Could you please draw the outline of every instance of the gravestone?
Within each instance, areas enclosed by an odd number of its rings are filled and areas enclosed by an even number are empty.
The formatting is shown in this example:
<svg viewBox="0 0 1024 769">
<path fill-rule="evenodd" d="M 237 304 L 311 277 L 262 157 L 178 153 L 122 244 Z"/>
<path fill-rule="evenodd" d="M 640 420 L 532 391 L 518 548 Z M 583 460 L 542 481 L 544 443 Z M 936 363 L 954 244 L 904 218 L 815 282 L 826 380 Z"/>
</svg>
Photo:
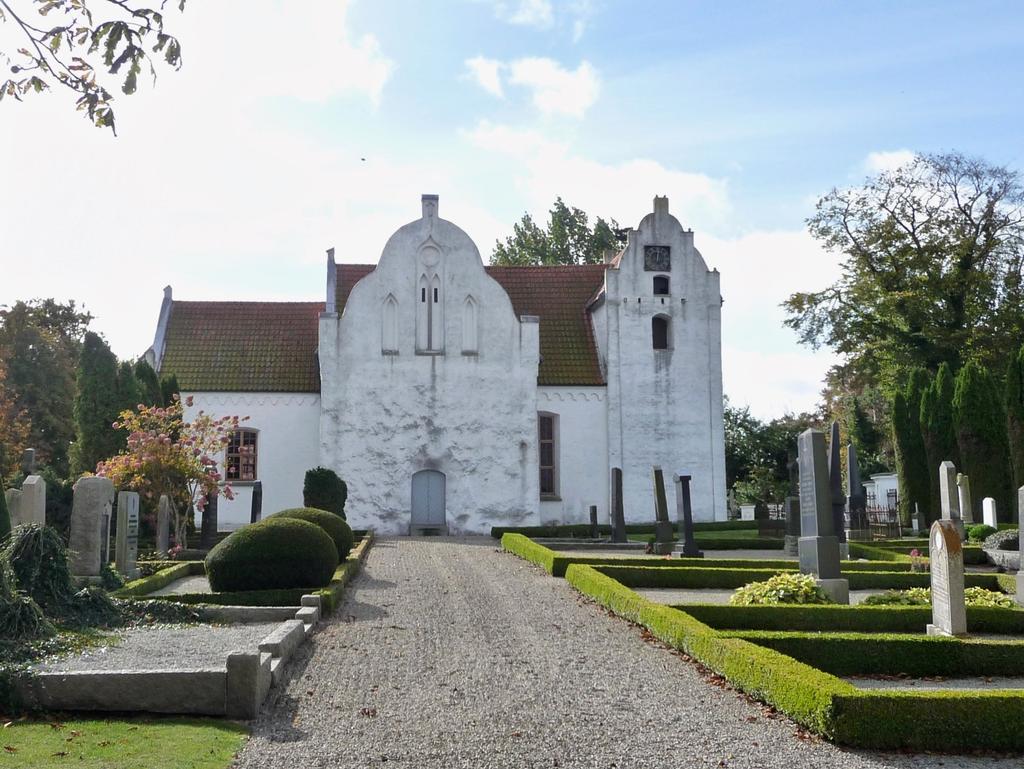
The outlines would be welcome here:
<svg viewBox="0 0 1024 769">
<path fill-rule="evenodd" d="M 789 490 L 784 502 L 784 512 L 786 520 L 786 526 L 784 538 L 785 548 L 785 554 L 798 557 L 799 553 L 800 521 L 799 488 L 799 463 L 795 457 L 787 464 L 789 479 Z"/>
<path fill-rule="evenodd" d="M 820 430 L 808 429 L 799 436 L 798 452 L 800 487 L 801 534 L 799 541 L 800 572 L 817 575 L 817 584 L 837 603 L 849 603 L 849 590 L 848 581 L 841 578 L 839 544 L 835 531 L 835 523 L 824 434 Z"/>
<path fill-rule="evenodd" d="M 674 528 L 669 520 L 663 472 L 661 466 L 653 466 L 653 478 L 656 508 L 655 513 L 656 520 L 655 535 L 655 542 L 653 548 L 654 553 L 660 555 L 670 554 L 674 548 Z"/>
<path fill-rule="evenodd" d="M 22 524 L 20 509 L 22 494 L 21 489 L 11 488 L 5 491 L 5 499 L 10 517 L 12 528 Z"/>
<path fill-rule="evenodd" d="M 138 576 L 137 562 L 139 519 L 139 495 L 135 492 L 122 491 L 117 494 L 117 521 L 115 555 L 117 571 L 130 580 Z"/>
<path fill-rule="evenodd" d="M 677 475 L 674 480 L 675 485 L 677 508 L 677 517 L 679 529 L 679 536 L 683 543 L 681 557 L 701 558 L 705 556 L 695 543 L 692 514 L 690 486 L 691 476 L 687 475 Z"/>
<path fill-rule="evenodd" d="M 166 554 L 170 547 L 170 524 L 171 514 L 169 498 L 165 495 L 161 495 L 158 503 L 156 527 L 156 551 L 161 554 Z"/>
<path fill-rule="evenodd" d="M 965 636 L 967 632 L 964 584 L 964 571 L 962 541 L 953 520 L 939 520 L 932 525 L 929 536 L 930 540 L 929 552 L 931 589 L 932 623 L 927 626 L 927 635 Z"/>
<path fill-rule="evenodd" d="M 622 472 L 620 468 L 615 467 L 611 469 L 612 493 L 612 524 L 613 528 L 611 541 L 615 543 L 627 543 L 627 537 L 625 525 L 623 501 L 623 487 Z"/>
<path fill-rule="evenodd" d="M 1016 582 L 1017 591 L 1016 589 L 1015 599 L 1018 604 L 1024 605 L 1024 568 L 1017 571 Z M 1020 526 L 1020 538 L 1018 543 L 1020 562 L 1024 567 L 1024 526 Z M 1018 510 L 1024 511 L 1024 485 L 1018 491 Z"/>
<path fill-rule="evenodd" d="M 847 448 L 847 493 L 850 524 L 847 534 L 847 539 L 860 540 L 870 539 L 870 532 L 867 517 L 867 495 L 861 480 L 857 451 L 855 445 L 850 443 Z"/>
<path fill-rule="evenodd" d="M 19 506 L 20 524 L 37 524 L 43 527 L 46 523 L 45 515 L 46 503 L 46 484 L 42 477 L 35 475 L 29 475 L 22 484 Z M 12 515 L 12 525 L 17 525 L 14 520 Z"/>
<path fill-rule="evenodd" d="M 847 502 L 843 489 L 841 470 L 840 432 L 838 422 L 832 421 L 829 448 L 829 487 L 832 513 L 834 522 L 834 531 L 839 543 L 840 558 L 844 560 L 849 558 L 849 548 L 846 535 L 845 515 Z"/>
<path fill-rule="evenodd" d="M 110 560 L 109 550 L 111 510 L 115 492 L 112 482 L 107 478 L 93 476 L 80 478 L 74 485 L 69 540 L 71 574 L 76 576 L 99 577 L 102 569 Z"/>
<path fill-rule="evenodd" d="M 942 520 L 948 520 L 952 521 L 961 535 L 961 539 L 966 538 L 960 513 L 959 500 L 959 489 L 956 482 L 957 478 L 956 465 L 952 462 L 947 460 L 940 463 L 939 470 L 940 508 Z"/>
<path fill-rule="evenodd" d="M 921 528 L 921 515 L 918 503 L 915 502 L 915 510 L 911 522 L 913 535 L 917 536 L 920 532 Z"/>
<path fill-rule="evenodd" d="M 21 465 L 23 474 L 27 476 L 34 475 L 36 472 L 36 466 L 35 449 L 32 448 L 28 448 L 23 451 Z"/>
<path fill-rule="evenodd" d="M 590 526 L 590 535 L 592 539 L 596 539 L 599 537 L 598 514 L 598 509 L 596 505 L 589 506 Z"/>
<path fill-rule="evenodd" d="M 262 507 L 262 481 L 255 481 L 252 485 L 251 510 L 250 523 L 256 523 L 261 519 Z"/>
<path fill-rule="evenodd" d="M 974 523 L 973 505 L 969 478 L 966 474 L 960 473 L 957 476 L 958 500 L 961 517 L 961 519 L 966 527 Z"/>
<path fill-rule="evenodd" d="M 982 500 L 983 519 L 983 523 L 994 528 L 998 528 L 997 521 L 997 508 L 995 498 L 987 497 Z"/>
<path fill-rule="evenodd" d="M 213 493 L 208 495 L 202 514 L 201 532 L 199 546 L 200 550 L 210 550 L 215 544 L 218 525 L 218 503 L 219 493 Z"/>
</svg>

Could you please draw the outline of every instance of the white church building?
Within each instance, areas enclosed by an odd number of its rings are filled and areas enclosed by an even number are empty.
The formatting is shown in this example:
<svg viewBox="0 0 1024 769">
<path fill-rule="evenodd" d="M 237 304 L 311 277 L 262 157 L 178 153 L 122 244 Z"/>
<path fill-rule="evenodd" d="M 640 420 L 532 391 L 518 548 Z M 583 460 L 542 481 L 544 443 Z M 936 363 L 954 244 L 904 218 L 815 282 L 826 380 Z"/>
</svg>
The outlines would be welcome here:
<svg viewBox="0 0 1024 769">
<path fill-rule="evenodd" d="M 507 267 L 484 266 L 478 248 L 462 229 L 439 216 L 437 196 L 424 195 L 420 217 L 394 232 L 376 264 L 337 264 L 329 251 L 325 299 L 314 302 L 177 301 L 167 287 L 150 356 L 161 375 L 176 374 L 182 394 L 193 398 L 186 420 L 198 412 L 249 417 L 224 456 L 224 472 L 237 492 L 234 501 L 220 500 L 221 528 L 235 528 L 249 521 L 253 481 L 261 481 L 264 515 L 301 504 L 304 471 L 319 466 L 333 468 L 348 484 L 347 518 L 353 527 L 402 534 L 412 531 L 485 532 L 491 527 L 585 522 L 596 504 L 601 522 L 609 522 L 610 470 L 622 468 L 626 521 L 654 520 L 653 466 L 690 476 L 695 520 L 726 519 L 719 272 L 707 268 L 688 231 L 668 212 L 668 199 L 658 197 L 621 252 L 604 265 Z"/>
</svg>

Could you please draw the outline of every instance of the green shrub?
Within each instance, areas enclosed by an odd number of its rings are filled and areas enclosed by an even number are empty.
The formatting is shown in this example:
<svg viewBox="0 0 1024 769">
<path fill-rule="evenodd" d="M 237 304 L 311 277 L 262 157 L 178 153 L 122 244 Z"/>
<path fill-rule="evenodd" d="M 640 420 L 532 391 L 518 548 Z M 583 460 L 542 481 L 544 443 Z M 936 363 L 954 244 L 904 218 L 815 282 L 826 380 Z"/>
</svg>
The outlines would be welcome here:
<svg viewBox="0 0 1024 769">
<path fill-rule="evenodd" d="M 984 524 L 977 524 L 967 527 L 967 533 L 970 541 L 975 542 L 982 542 L 991 535 L 997 532 L 997 528 Z"/>
<path fill-rule="evenodd" d="M 268 519 L 283 518 L 302 520 L 315 524 L 325 531 L 334 543 L 338 553 L 339 562 L 345 561 L 354 545 L 354 538 L 352 530 L 345 519 L 326 510 L 309 507 L 295 508 L 283 510 L 268 517 Z"/>
<path fill-rule="evenodd" d="M 900 591 L 892 590 L 880 595 L 869 596 L 863 603 L 870 606 L 898 605 L 907 606 L 931 605 L 931 595 L 930 588 L 919 587 Z M 1013 609 L 1016 605 L 1012 598 L 1001 592 L 990 590 L 980 587 L 966 587 L 965 592 L 965 605 L 972 606 Z"/>
<path fill-rule="evenodd" d="M 17 527 L 0 553 L 0 560 L 8 564 L 13 574 L 15 587 L 33 599 L 47 616 L 60 616 L 67 612 L 73 600 L 74 590 L 72 586 L 67 550 L 55 529 L 34 524 Z"/>
<path fill-rule="evenodd" d="M 1015 528 L 1001 530 L 991 534 L 985 539 L 982 545 L 984 549 L 988 549 L 1010 551 L 1015 551 L 1019 549 L 1020 540 L 1019 529 Z"/>
<path fill-rule="evenodd" d="M 6 564 L 0 561 L 0 638 L 9 641 L 18 641 L 52 636 L 55 632 L 52 625 L 46 618 L 37 603 L 30 597 L 15 588 L 12 575 Z"/>
<path fill-rule="evenodd" d="M 306 508 L 312 508 L 324 510 L 345 518 L 345 506 L 347 499 L 347 485 L 332 469 L 321 467 L 308 470 L 305 474 L 303 488 L 303 503 Z"/>
<path fill-rule="evenodd" d="M 269 518 L 258 523 L 247 526 L 235 532 L 212 549 L 205 560 L 207 574 L 214 591 L 260 590 L 299 587 L 322 587 L 329 582 L 338 564 L 338 552 L 331 537 L 320 527 L 307 521 L 289 518 Z"/>
<path fill-rule="evenodd" d="M 794 573 L 780 573 L 765 581 L 750 583 L 736 591 L 730 598 L 730 605 L 820 604 L 832 603 L 822 589 L 817 585 L 813 576 Z"/>
</svg>

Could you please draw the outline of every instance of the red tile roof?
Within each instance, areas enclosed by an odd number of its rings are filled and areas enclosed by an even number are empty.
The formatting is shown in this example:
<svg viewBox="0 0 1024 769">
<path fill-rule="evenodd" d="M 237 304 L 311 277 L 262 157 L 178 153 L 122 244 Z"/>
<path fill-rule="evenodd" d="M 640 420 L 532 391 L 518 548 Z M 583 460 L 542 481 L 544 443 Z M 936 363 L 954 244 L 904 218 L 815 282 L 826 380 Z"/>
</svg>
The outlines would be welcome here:
<svg viewBox="0 0 1024 769">
<path fill-rule="evenodd" d="M 321 302 L 228 302 L 172 301 L 161 367 L 161 374 L 175 374 L 182 389 L 188 391 L 315 392 L 321 390 L 317 355 L 318 339 L 318 317 L 325 305 Z"/>
<path fill-rule="evenodd" d="M 318 316 L 325 306 L 320 302 L 173 302 L 166 335 L 161 374 L 175 374 L 183 391 L 319 392 L 320 386 L 317 357 Z M 538 375 L 539 385 L 599 386 L 604 384 L 587 305 L 603 286 L 605 265 L 526 267 L 486 267 L 487 273 L 501 284 L 510 297 L 516 316 L 531 315 L 540 317 L 540 363 Z M 340 263 L 337 267 L 337 310 L 342 311 L 353 285 L 374 270 L 374 265 Z"/>
</svg>

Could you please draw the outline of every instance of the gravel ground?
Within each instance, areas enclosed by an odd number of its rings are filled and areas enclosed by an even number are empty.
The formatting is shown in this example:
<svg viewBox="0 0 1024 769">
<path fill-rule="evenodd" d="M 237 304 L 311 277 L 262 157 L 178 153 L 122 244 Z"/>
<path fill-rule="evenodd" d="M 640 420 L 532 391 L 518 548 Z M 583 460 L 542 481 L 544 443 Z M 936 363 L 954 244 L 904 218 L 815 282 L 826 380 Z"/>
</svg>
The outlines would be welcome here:
<svg viewBox="0 0 1024 769">
<path fill-rule="evenodd" d="M 735 591 L 731 589 L 693 589 L 659 588 L 637 588 L 636 592 L 652 601 L 665 604 L 709 603 L 714 604 L 727 604 L 730 598 Z M 850 595 L 850 605 L 856 605 L 861 603 L 869 596 L 885 593 L 883 590 L 851 590 Z"/>
<path fill-rule="evenodd" d="M 707 680 L 696 666 L 642 636 L 640 630 L 584 600 L 565 583 L 498 549 L 492 539 L 400 539 L 378 540 L 340 610 L 295 655 L 289 683 L 272 693 L 236 766 L 248 769 L 400 766 L 416 769 L 459 767 L 616 767 L 623 769 L 670 766 L 752 768 L 847 767 L 851 769 L 936 766 L 987 769 L 1020 768 L 1019 760 L 887 755 L 847 751 L 801 734 L 794 724 L 735 692 Z"/>
<path fill-rule="evenodd" d="M 181 578 L 160 589 L 155 591 L 151 595 L 179 595 L 191 593 L 212 593 L 208 577 L 204 575 L 198 575 Z"/>
<path fill-rule="evenodd" d="M 272 632 L 278 623 L 256 623 L 224 626 L 198 625 L 159 625 L 134 628 L 111 634 L 112 642 L 109 646 L 92 647 L 72 656 L 46 660 L 32 667 L 36 672 L 59 672 L 105 670 L 155 670 L 176 669 L 185 670 L 226 668 L 226 654 L 237 649 L 256 649 L 260 641 Z"/>
</svg>

